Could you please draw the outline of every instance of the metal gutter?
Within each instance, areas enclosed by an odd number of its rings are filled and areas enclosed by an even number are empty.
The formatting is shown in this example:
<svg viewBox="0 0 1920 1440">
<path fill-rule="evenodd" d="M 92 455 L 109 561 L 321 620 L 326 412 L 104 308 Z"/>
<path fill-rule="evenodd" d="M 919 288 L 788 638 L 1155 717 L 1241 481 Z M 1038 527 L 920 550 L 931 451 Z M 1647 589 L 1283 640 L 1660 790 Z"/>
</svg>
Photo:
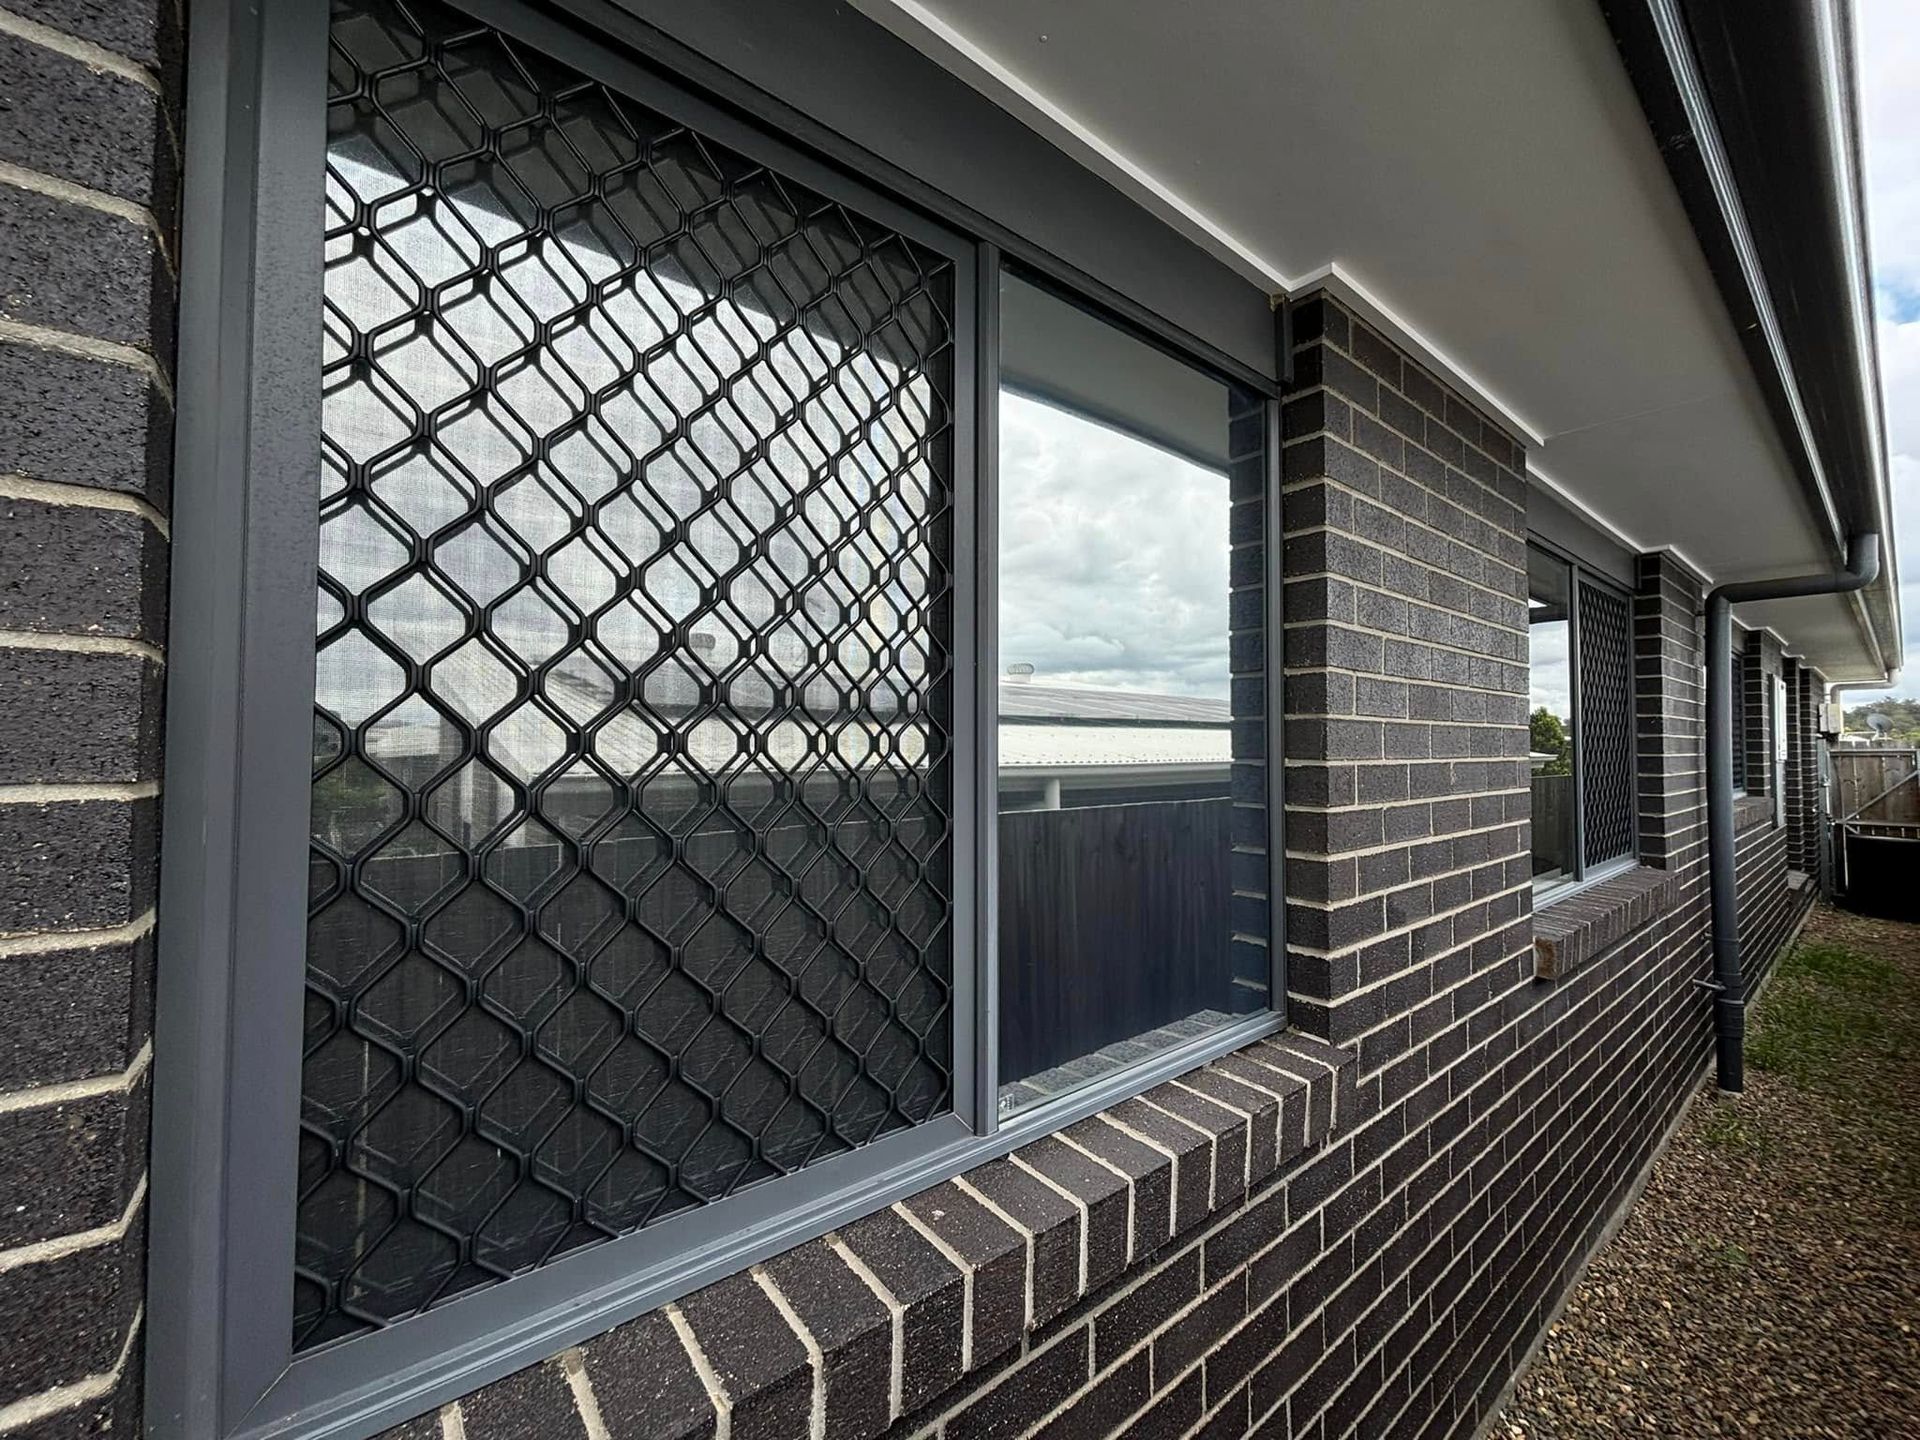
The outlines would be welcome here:
<svg viewBox="0 0 1920 1440">
<path fill-rule="evenodd" d="M 1851 540 L 1845 569 L 1787 579 L 1723 585 L 1712 590 L 1706 598 L 1708 839 L 1714 973 L 1707 986 L 1715 992 L 1714 1003 L 1718 1085 L 1724 1093 L 1739 1093 L 1744 1087 L 1745 980 L 1738 931 L 1731 718 L 1731 606 L 1747 602 L 1856 592 L 1873 583 L 1880 572 L 1882 536 L 1867 532 Z"/>
<path fill-rule="evenodd" d="M 1873 532 L 1885 537 L 1881 587 L 1853 594 L 1854 618 L 1875 662 L 1884 672 L 1898 670 L 1902 647 L 1878 369 L 1873 346 L 1851 58 L 1851 22 L 1846 0 L 1747 0 L 1599 0 L 1608 25 L 1803 489 L 1811 519 L 1839 561 L 1849 536 Z"/>
</svg>

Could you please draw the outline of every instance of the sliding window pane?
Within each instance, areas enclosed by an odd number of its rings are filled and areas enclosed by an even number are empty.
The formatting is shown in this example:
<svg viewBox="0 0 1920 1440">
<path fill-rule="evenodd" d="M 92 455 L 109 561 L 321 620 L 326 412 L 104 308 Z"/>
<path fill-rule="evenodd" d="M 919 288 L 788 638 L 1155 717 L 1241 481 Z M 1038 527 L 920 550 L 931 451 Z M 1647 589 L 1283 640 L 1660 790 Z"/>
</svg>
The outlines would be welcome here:
<svg viewBox="0 0 1920 1440">
<path fill-rule="evenodd" d="M 1632 649 L 1629 602 L 1621 593 L 1583 575 L 1578 592 L 1579 646 L 1579 719 L 1584 858 L 1587 870 L 1628 857 L 1634 850 L 1634 762 Z"/>
<path fill-rule="evenodd" d="M 1737 793 L 1744 793 L 1747 787 L 1747 757 L 1748 735 L 1746 720 L 1747 667 L 1744 648 L 1734 648 L 1731 655 L 1729 727 L 1731 736 L 1732 788 Z"/>
<path fill-rule="evenodd" d="M 1570 647 L 1571 575 L 1569 565 L 1539 550 L 1529 550 L 1530 771 L 1534 885 L 1537 892 L 1576 878 L 1575 730 Z"/>
<path fill-rule="evenodd" d="M 1037 287 L 1010 276 L 1003 281 L 999 480 L 999 959 L 1001 1105 L 1004 1112 L 1072 1089 L 1269 1005 L 1261 523 L 1265 465 L 1262 403 Z"/>
<path fill-rule="evenodd" d="M 944 256 L 436 5 L 347 0 L 335 6 L 328 152 L 310 902 L 293 1330 L 298 1351 L 395 1321 L 588 1244 L 635 1231 L 930 1119 L 953 1108 L 951 605 L 954 271 Z"/>
</svg>

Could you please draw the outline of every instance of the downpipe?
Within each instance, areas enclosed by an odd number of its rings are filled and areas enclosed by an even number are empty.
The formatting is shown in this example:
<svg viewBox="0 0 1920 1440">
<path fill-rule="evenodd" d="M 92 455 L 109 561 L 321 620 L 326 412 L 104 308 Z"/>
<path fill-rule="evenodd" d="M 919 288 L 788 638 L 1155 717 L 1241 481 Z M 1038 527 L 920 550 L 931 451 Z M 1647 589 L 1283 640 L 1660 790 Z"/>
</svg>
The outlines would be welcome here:
<svg viewBox="0 0 1920 1440">
<path fill-rule="evenodd" d="M 1872 533 L 1855 536 L 1849 544 L 1846 569 L 1786 579 L 1729 584 L 1714 588 L 1706 597 L 1707 689 L 1707 773 L 1713 981 L 1718 1087 L 1723 1093 L 1736 1094 L 1744 1089 L 1745 989 L 1738 929 L 1731 730 L 1731 610 L 1734 605 L 1760 601 L 1847 593 L 1865 588 L 1877 578 L 1880 569 L 1881 535 Z"/>
</svg>

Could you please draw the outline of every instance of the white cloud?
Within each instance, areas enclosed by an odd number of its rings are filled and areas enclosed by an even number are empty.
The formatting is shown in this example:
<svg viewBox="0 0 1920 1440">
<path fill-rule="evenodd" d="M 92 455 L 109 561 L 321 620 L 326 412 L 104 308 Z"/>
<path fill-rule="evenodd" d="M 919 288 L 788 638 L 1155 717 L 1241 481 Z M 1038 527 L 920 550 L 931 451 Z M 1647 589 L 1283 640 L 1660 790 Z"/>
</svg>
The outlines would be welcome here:
<svg viewBox="0 0 1920 1440">
<path fill-rule="evenodd" d="M 1888 694 L 1920 696 L 1920 13 L 1910 0 L 1861 0 L 1857 7 L 1859 85 L 1864 128 L 1867 208 L 1879 320 L 1878 328 L 1898 552 L 1903 562 L 1902 609 L 1906 617 L 1907 654 L 1901 683 Z M 1847 692 L 1848 704 L 1860 704 L 1868 697 Z"/>
<path fill-rule="evenodd" d="M 1038 680 L 1225 698 L 1228 690 L 1228 479 L 1075 414 L 1012 394 L 1003 394 L 1000 418 L 1000 651 L 1003 664 L 1032 663 Z"/>
</svg>

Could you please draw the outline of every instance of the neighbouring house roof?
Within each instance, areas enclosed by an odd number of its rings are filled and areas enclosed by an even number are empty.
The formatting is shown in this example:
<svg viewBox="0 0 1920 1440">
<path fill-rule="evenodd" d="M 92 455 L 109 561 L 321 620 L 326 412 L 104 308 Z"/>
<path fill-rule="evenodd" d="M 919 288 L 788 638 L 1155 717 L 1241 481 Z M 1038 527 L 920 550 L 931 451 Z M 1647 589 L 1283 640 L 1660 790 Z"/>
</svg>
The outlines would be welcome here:
<svg viewBox="0 0 1920 1440">
<path fill-rule="evenodd" d="M 1126 725 L 1015 724 L 1002 726 L 999 735 L 999 766 L 1003 770 L 1060 770 L 1084 767 L 1225 766 L 1232 760 L 1230 731 L 1225 727 L 1211 728 Z"/>
<path fill-rule="evenodd" d="M 1038 683 L 1020 683 L 1003 680 L 999 688 L 999 713 L 1002 721 L 1028 722 L 1050 720 L 1131 724 L 1227 725 L 1231 718 L 1229 702 L 1209 697 L 1152 693 L 1120 689 Z"/>
</svg>

